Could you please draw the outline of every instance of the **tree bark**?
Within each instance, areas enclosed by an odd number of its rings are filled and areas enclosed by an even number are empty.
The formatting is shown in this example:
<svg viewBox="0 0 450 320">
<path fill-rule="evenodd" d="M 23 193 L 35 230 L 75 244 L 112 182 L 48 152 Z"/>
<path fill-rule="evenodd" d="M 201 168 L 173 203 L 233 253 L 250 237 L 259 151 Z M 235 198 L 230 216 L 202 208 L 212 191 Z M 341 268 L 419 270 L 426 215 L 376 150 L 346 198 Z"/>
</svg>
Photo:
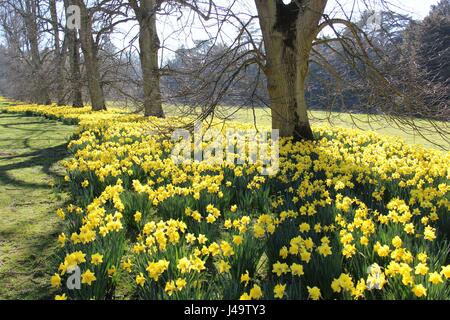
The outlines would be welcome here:
<svg viewBox="0 0 450 320">
<path fill-rule="evenodd" d="M 56 70 L 55 74 L 56 90 L 57 105 L 60 106 L 64 105 L 64 85 L 63 68 L 64 68 L 63 64 L 64 60 L 63 58 L 64 54 L 61 49 L 59 32 L 58 21 L 57 9 L 56 4 L 56 0 L 49 0 L 49 6 L 52 24 L 52 26 L 54 33 L 54 39 L 55 43 L 54 47 L 55 53 L 54 52 L 55 58 Z"/>
<path fill-rule="evenodd" d="M 84 59 L 87 78 L 88 80 L 88 86 L 91 103 L 93 111 L 97 111 L 106 110 L 106 106 L 105 102 L 104 93 L 102 86 L 98 60 L 98 49 L 94 41 L 92 31 L 92 18 L 83 0 L 77 0 L 73 1 L 80 7 L 81 18 L 80 41 Z"/>
<path fill-rule="evenodd" d="M 33 86 L 35 99 L 36 103 L 48 105 L 51 104 L 51 101 L 48 89 L 47 82 L 43 76 L 42 65 L 39 48 L 38 30 L 37 21 L 37 5 L 35 0 L 26 0 L 25 3 L 26 8 L 25 19 L 24 18 L 25 23 L 27 39 L 29 43 L 31 56 L 33 78 L 34 82 Z"/>
<path fill-rule="evenodd" d="M 145 116 L 153 116 L 163 118 L 164 114 L 162 103 L 160 87 L 160 80 L 158 60 L 159 40 L 157 33 L 156 22 L 156 12 L 157 6 L 155 0 L 141 0 L 140 7 L 137 3 L 137 1 L 130 1 L 132 7 L 135 12 L 140 28 L 139 36 L 140 54 L 140 59 L 143 78 L 144 106 Z"/>
<path fill-rule="evenodd" d="M 68 35 L 70 60 L 69 59 L 71 77 L 72 93 L 72 106 L 76 108 L 80 108 L 84 107 L 82 91 L 82 77 L 80 69 L 80 46 L 76 31 L 70 30 Z"/>
<path fill-rule="evenodd" d="M 76 30 L 72 30 L 66 27 L 65 32 L 69 55 L 69 59 L 70 73 L 69 81 L 71 85 L 71 92 L 72 106 L 76 108 L 80 108 L 84 106 L 83 100 L 82 89 L 82 81 L 80 67 L 80 45 Z M 71 2 L 70 0 L 64 0 L 64 5 L 66 12 Z"/>
<path fill-rule="evenodd" d="M 306 80 L 309 68 L 309 58 L 313 42 L 317 35 L 318 26 L 328 0 L 311 0 L 293 1 L 289 4 L 283 4 L 282 0 L 269 1 L 265 0 L 255 0 L 261 26 L 265 48 L 266 58 L 265 74 L 267 78 L 269 95 L 271 104 L 273 129 L 279 129 L 281 137 L 293 137 L 297 140 L 310 140 L 314 139 L 308 117 L 305 93 Z"/>
</svg>

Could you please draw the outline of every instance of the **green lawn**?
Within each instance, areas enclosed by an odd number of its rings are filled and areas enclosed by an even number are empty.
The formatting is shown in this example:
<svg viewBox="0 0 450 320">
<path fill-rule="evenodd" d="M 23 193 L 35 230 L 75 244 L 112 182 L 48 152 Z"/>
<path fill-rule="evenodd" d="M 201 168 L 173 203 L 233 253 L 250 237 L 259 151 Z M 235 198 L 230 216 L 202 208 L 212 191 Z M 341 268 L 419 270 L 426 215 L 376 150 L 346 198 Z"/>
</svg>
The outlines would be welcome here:
<svg viewBox="0 0 450 320">
<path fill-rule="evenodd" d="M 418 144 L 430 148 L 450 150 L 449 136 L 446 142 L 427 121 L 419 120 L 415 120 L 416 125 L 422 127 L 421 131 L 426 138 L 423 137 L 413 130 L 403 125 L 399 125 L 380 116 L 357 114 L 353 115 L 346 113 L 331 113 L 323 111 L 312 111 L 310 114 L 311 123 L 316 125 L 327 124 L 349 128 L 374 131 L 381 134 L 390 136 L 394 139 L 400 137 L 410 144 Z M 251 109 L 242 109 L 238 110 L 234 107 L 222 107 L 218 109 L 218 117 L 232 120 L 244 123 L 248 123 L 252 124 L 256 122 L 257 126 L 271 126 L 271 120 L 270 109 L 266 108 L 258 108 L 254 111 Z M 166 107 L 166 112 L 171 115 L 174 114 L 179 114 L 180 110 L 173 107 Z M 446 128 L 450 132 L 450 123 L 445 123 L 441 122 L 437 124 Z"/>
<path fill-rule="evenodd" d="M 61 227 L 55 212 L 56 208 L 65 201 L 65 195 L 51 186 L 57 182 L 63 171 L 56 163 L 66 156 L 66 144 L 73 132 L 75 127 L 63 125 L 55 121 L 46 120 L 42 118 L 0 113 L 0 273 L 0 299 L 37 299 L 48 298 L 50 293 L 49 284 L 50 268 L 55 267 L 51 257 L 55 251 L 56 239 Z"/>
<path fill-rule="evenodd" d="M 429 148 L 450 150 L 450 136 L 445 139 L 437 133 L 435 128 L 430 125 L 428 121 L 416 120 L 414 122 L 416 126 L 421 128 L 422 137 L 417 131 L 413 130 L 404 124 L 396 123 L 382 116 L 361 114 L 355 114 L 319 111 L 310 111 L 310 119 L 313 125 L 329 124 L 342 127 L 374 131 L 380 134 L 387 135 L 395 139 L 399 137 L 412 145 L 421 145 Z M 271 117 L 269 108 L 242 108 L 221 106 L 216 108 L 216 118 L 231 120 L 243 123 L 255 124 L 259 127 L 271 127 Z M 199 115 L 202 109 L 197 108 L 169 105 L 164 105 L 164 110 L 166 114 L 170 116 Z M 116 108 L 135 111 L 135 106 L 131 105 L 125 106 L 121 101 L 108 101 L 108 107 Z M 436 122 L 436 124 L 450 132 L 450 122 Z"/>
</svg>

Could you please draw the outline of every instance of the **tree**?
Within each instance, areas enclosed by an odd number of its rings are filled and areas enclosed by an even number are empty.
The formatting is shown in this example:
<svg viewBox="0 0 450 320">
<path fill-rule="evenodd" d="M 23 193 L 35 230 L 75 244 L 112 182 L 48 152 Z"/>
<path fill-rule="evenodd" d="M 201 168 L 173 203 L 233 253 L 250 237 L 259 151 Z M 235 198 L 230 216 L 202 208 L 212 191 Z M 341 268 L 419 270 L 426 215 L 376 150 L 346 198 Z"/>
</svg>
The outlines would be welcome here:
<svg viewBox="0 0 450 320">
<path fill-rule="evenodd" d="M 159 5 L 158 1 L 152 0 L 140 0 L 139 4 L 137 0 L 130 0 L 130 4 L 135 13 L 139 26 L 139 37 L 140 59 L 143 80 L 144 102 L 144 111 L 146 116 L 164 117 L 161 98 L 159 67 L 158 60 L 159 40 L 156 27 L 156 13 Z"/>
<path fill-rule="evenodd" d="M 42 67 L 44 62 L 41 59 L 41 54 L 39 48 L 39 42 L 38 17 L 38 3 L 34 0 L 25 0 L 25 13 L 24 18 L 27 36 L 30 47 L 31 57 L 33 72 L 36 76 L 34 78 L 36 82 L 35 83 L 37 102 L 41 104 L 51 104 L 50 96 L 48 90 L 47 82 L 44 78 Z"/>
<path fill-rule="evenodd" d="M 66 25 L 65 31 L 65 35 L 68 48 L 68 57 L 70 70 L 69 75 L 70 90 L 71 94 L 72 104 L 73 107 L 80 108 L 84 106 L 83 100 L 82 89 L 82 77 L 80 67 L 80 45 L 76 29 L 69 29 Z M 70 0 L 64 0 L 64 7 L 67 13 L 70 4 Z"/>
<path fill-rule="evenodd" d="M 64 64 L 65 48 L 61 48 L 59 24 L 58 20 L 57 7 L 56 0 L 49 0 L 49 6 L 51 18 L 51 23 L 54 35 L 54 58 L 56 73 L 55 71 L 56 93 L 57 101 L 57 105 L 61 106 L 64 105 L 64 79 L 63 75 L 64 71 Z"/>
<path fill-rule="evenodd" d="M 297 139 L 313 139 L 307 112 L 306 87 L 310 60 L 322 66 L 335 82 L 346 81 L 351 85 L 350 90 L 341 90 L 340 105 L 356 94 L 358 104 L 366 104 L 365 113 L 376 113 L 385 116 L 395 124 L 404 128 L 410 127 L 417 132 L 421 130 L 421 126 L 417 124 L 413 117 L 420 111 L 421 116 L 429 119 L 429 124 L 433 129 L 438 127 L 434 122 L 441 114 L 448 113 L 442 94 L 445 89 L 435 87 L 433 101 L 440 103 L 439 112 L 432 116 L 427 105 L 426 98 L 432 90 L 421 88 L 419 82 L 402 77 L 396 79 L 392 74 L 398 70 L 395 57 L 385 51 L 384 44 L 375 42 L 369 30 L 365 30 L 352 21 L 353 10 L 341 12 L 344 18 L 328 16 L 325 12 L 327 0 L 278 0 L 272 1 L 254 0 L 258 13 L 264 47 L 262 52 L 264 62 L 258 59 L 267 79 L 272 115 L 273 129 L 280 129 L 280 135 Z M 389 42 L 395 46 L 398 38 L 393 37 L 404 19 L 402 15 L 395 15 L 386 1 L 379 1 L 384 10 L 381 25 L 387 16 L 392 33 Z M 320 47 L 327 50 L 337 57 L 340 63 L 333 65 L 320 53 Z M 335 36 L 319 36 L 324 29 L 330 29 Z M 443 125 L 438 130 L 443 136 L 447 133 L 447 126 Z M 362 0 L 364 7 L 368 8 L 368 1 Z M 375 12 L 365 16 L 370 18 L 374 17 Z M 385 68 L 390 65 L 393 69 Z"/>
<path fill-rule="evenodd" d="M 271 105 L 273 129 L 279 129 L 281 137 L 292 136 L 297 139 L 303 139 L 312 140 L 313 136 L 307 113 L 307 106 L 305 96 L 305 90 L 306 80 L 309 68 L 309 59 L 313 43 L 319 31 L 319 23 L 322 19 L 327 0 L 311 0 L 293 1 L 286 5 L 282 0 L 269 1 L 261 0 L 255 0 L 263 36 L 266 58 L 266 64 L 264 70 L 268 83 L 268 89 Z"/>
<path fill-rule="evenodd" d="M 162 80 L 162 85 L 164 96 L 170 103 L 195 106 L 204 105 L 214 105 L 230 106 L 241 108 L 248 108 L 252 106 L 263 107 L 269 105 L 268 101 L 266 80 L 257 64 L 245 65 L 239 58 L 247 53 L 247 49 L 235 50 L 223 44 L 217 44 L 214 40 L 208 41 L 198 41 L 194 47 L 187 49 L 181 48 L 176 51 L 174 57 L 167 62 L 165 71 L 169 70 Z M 226 113 L 216 109 L 215 116 L 223 119 L 230 118 Z M 230 110 L 236 111 L 235 107 Z"/>
<path fill-rule="evenodd" d="M 94 111 L 106 110 L 106 106 L 104 93 L 102 85 L 98 59 L 98 46 L 93 37 L 92 29 L 93 25 L 92 20 L 92 11 L 88 8 L 83 0 L 73 0 L 72 2 L 80 8 L 81 23 L 79 32 L 80 34 L 80 41 L 84 59 L 86 74 L 88 82 L 88 88 L 91 104 Z"/>
<path fill-rule="evenodd" d="M 429 75 L 428 80 L 432 82 L 446 82 L 450 81 L 450 50 L 449 46 L 450 40 L 450 0 L 441 0 L 437 5 L 432 7 L 430 14 L 425 18 L 419 30 L 419 39 L 417 51 L 419 58 L 419 63 L 427 69 Z"/>
<path fill-rule="evenodd" d="M 142 75 L 142 83 L 144 95 L 144 99 L 143 103 L 145 116 L 165 117 L 162 105 L 160 82 L 160 73 L 158 59 L 158 52 L 160 48 L 160 42 L 157 30 L 157 13 L 163 3 L 176 8 L 180 12 L 186 8 L 194 12 L 205 20 L 209 19 L 213 4 L 212 0 L 205 1 L 209 8 L 206 15 L 199 6 L 203 1 L 181 0 L 130 0 L 129 3 L 135 14 L 139 27 L 139 38 L 140 60 Z"/>
</svg>

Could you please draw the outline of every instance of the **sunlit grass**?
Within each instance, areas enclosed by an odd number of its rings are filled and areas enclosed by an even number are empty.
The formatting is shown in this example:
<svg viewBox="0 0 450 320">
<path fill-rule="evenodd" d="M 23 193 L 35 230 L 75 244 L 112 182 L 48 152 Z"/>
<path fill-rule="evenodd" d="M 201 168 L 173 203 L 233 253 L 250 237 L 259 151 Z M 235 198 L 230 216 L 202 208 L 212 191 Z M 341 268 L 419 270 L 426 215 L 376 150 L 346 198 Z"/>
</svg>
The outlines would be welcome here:
<svg viewBox="0 0 450 320">
<path fill-rule="evenodd" d="M 409 127 L 396 123 L 388 118 L 382 116 L 363 114 L 355 114 L 321 111 L 310 111 L 310 118 L 313 125 L 329 124 L 335 126 L 357 129 L 374 131 L 381 134 L 390 136 L 394 139 L 400 138 L 412 145 L 418 144 L 429 148 L 450 150 L 450 143 L 444 140 L 442 136 L 432 127 L 428 121 L 422 120 L 415 120 L 415 125 L 421 128 L 421 134 Z M 271 114 L 269 108 L 242 108 L 230 106 L 226 107 L 222 106 L 215 109 L 215 118 L 224 121 L 233 121 L 250 124 L 255 124 L 259 128 L 271 127 Z M 200 115 L 202 109 L 189 107 L 170 105 L 164 105 L 165 114 L 172 116 L 189 115 L 191 116 Z M 137 110 L 134 106 L 130 105 L 124 106 L 123 102 L 113 101 L 108 103 L 108 107 L 132 110 Z M 441 122 L 436 124 L 448 127 L 450 124 Z"/>
<path fill-rule="evenodd" d="M 63 194 L 54 192 L 55 179 L 61 173 L 61 169 L 57 162 L 66 156 L 66 144 L 72 134 L 74 127 L 37 117 L 29 117 L 22 115 L 0 114 L 0 266 L 0 299 L 37 299 L 48 298 L 50 294 L 48 278 L 52 262 L 52 257 L 56 249 L 55 238 L 61 227 L 54 212 L 63 201 Z"/>
</svg>

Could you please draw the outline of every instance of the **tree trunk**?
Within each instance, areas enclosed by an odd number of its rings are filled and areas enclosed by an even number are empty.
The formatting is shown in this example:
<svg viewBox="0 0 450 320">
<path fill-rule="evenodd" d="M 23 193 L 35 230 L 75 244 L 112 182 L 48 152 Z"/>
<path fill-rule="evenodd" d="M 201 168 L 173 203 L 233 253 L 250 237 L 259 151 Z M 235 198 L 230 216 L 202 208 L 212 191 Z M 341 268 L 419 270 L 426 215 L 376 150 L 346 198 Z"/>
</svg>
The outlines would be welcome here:
<svg viewBox="0 0 450 320">
<path fill-rule="evenodd" d="M 327 0 L 313 0 L 293 1 L 289 4 L 285 4 L 280 0 L 269 1 L 265 0 L 255 0 L 262 31 L 266 54 L 266 62 L 265 73 L 267 78 L 269 95 L 271 104 L 273 129 L 279 129 L 281 137 L 293 137 L 297 140 L 313 140 L 313 135 L 307 113 L 307 105 L 305 95 L 306 78 L 309 70 L 309 58 L 313 42 L 316 37 L 317 30 L 325 8 Z"/>
<path fill-rule="evenodd" d="M 80 46 L 76 30 L 73 30 L 66 28 L 65 31 L 69 54 L 70 75 L 69 79 L 71 86 L 71 90 L 72 106 L 76 108 L 80 108 L 84 106 L 83 102 L 82 87 L 82 81 L 80 67 Z M 70 4 L 69 0 L 64 0 L 64 4 L 66 12 Z"/>
<path fill-rule="evenodd" d="M 63 65 L 63 53 L 61 49 L 58 22 L 58 17 L 57 13 L 56 0 L 50 0 L 49 3 L 50 12 L 51 16 L 52 26 L 54 32 L 54 36 L 55 46 L 54 44 L 56 70 L 55 75 L 56 89 L 57 105 L 60 106 L 64 105 L 64 88 Z"/>
<path fill-rule="evenodd" d="M 80 6 L 81 18 L 80 40 L 85 64 L 86 73 L 88 81 L 88 87 L 93 112 L 94 111 L 106 110 L 106 107 L 103 89 L 102 87 L 97 53 L 98 53 L 98 49 L 94 41 L 92 33 L 92 22 L 90 14 L 85 5 L 83 0 L 76 0 L 75 3 Z"/>
<path fill-rule="evenodd" d="M 70 60 L 69 64 L 70 64 L 71 79 L 72 89 L 72 106 L 78 108 L 84 107 L 82 91 L 82 77 L 80 69 L 80 46 L 76 31 L 72 30 L 71 29 L 68 41 L 69 41 Z"/>
<path fill-rule="evenodd" d="M 162 105 L 158 59 L 159 42 L 156 25 L 156 0 L 141 0 L 140 7 L 135 0 L 131 3 L 136 15 L 140 28 L 139 36 L 140 54 L 140 59 L 143 78 L 144 104 L 145 116 L 153 116 L 163 118 L 164 116 Z"/>
<path fill-rule="evenodd" d="M 44 104 L 48 105 L 52 103 L 49 94 L 47 84 L 43 75 L 42 67 L 42 63 L 40 55 L 39 46 L 38 32 L 37 19 L 37 6 L 35 0 L 26 0 L 25 4 L 26 6 L 26 14 L 25 19 L 26 33 L 30 48 L 32 67 L 33 78 L 34 82 L 33 87 L 35 101 L 40 104 Z"/>
</svg>

